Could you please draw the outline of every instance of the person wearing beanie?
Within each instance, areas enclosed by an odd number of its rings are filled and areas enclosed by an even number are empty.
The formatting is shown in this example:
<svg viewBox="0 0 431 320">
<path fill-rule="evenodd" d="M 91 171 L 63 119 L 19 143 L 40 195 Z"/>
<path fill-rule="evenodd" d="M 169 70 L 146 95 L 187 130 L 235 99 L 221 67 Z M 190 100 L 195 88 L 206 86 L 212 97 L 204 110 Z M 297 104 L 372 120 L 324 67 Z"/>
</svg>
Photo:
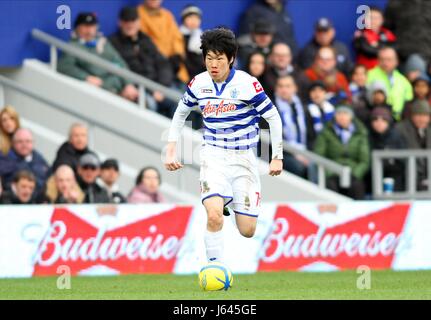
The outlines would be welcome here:
<svg viewBox="0 0 431 320">
<path fill-rule="evenodd" d="M 184 37 L 186 57 L 185 62 L 186 67 L 191 79 L 192 78 L 202 72 L 206 70 L 202 57 L 201 42 L 202 29 L 201 28 L 202 16 L 202 12 L 200 8 L 196 6 L 192 5 L 188 5 L 181 11 L 181 19 L 182 23 L 179 28 Z"/>
<path fill-rule="evenodd" d="M 424 150 L 431 149 L 431 108 L 429 103 L 425 100 L 417 100 L 412 103 L 410 117 L 399 122 L 395 127 L 404 138 L 408 149 Z M 428 175 L 428 168 L 426 159 L 417 159 L 417 190 L 427 190 L 429 182 Z"/>
<path fill-rule="evenodd" d="M 324 157 L 334 161 L 342 165 L 350 167 L 352 173 L 351 180 L 351 184 L 349 188 L 342 188 L 339 183 L 339 178 L 328 171 L 326 184 L 329 189 L 357 200 L 365 199 L 365 186 L 363 179 L 369 169 L 370 161 L 370 154 L 367 129 L 354 115 L 353 109 L 348 105 L 341 104 L 336 107 L 334 118 L 326 124 L 323 130 L 317 137 L 314 147 L 314 152 Z"/>
<path fill-rule="evenodd" d="M 376 150 L 383 150 L 385 149 L 394 150 L 406 149 L 406 142 L 402 136 L 393 126 L 393 118 L 391 112 L 386 107 L 378 106 L 371 111 L 370 118 L 369 141 L 371 151 Z M 394 191 L 400 191 L 404 190 L 405 181 L 404 178 L 404 161 L 400 160 L 389 159 L 383 161 L 383 177 L 389 177 L 394 179 Z M 371 173 L 369 171 L 365 178 L 367 194 L 372 192 L 371 184 L 372 180 Z"/>
<path fill-rule="evenodd" d="M 84 81 L 94 86 L 102 88 L 131 101 L 137 101 L 139 93 L 136 87 L 131 83 L 118 76 L 114 75 L 103 69 L 67 53 L 64 53 L 59 60 L 58 65 L 58 71 L 71 77 Z M 70 44 L 90 53 L 94 54 L 103 59 L 124 69 L 128 69 L 127 65 L 120 55 L 111 44 L 98 30 L 98 19 L 96 14 L 87 12 L 79 13 L 75 21 L 74 28 L 70 42 Z"/>
</svg>

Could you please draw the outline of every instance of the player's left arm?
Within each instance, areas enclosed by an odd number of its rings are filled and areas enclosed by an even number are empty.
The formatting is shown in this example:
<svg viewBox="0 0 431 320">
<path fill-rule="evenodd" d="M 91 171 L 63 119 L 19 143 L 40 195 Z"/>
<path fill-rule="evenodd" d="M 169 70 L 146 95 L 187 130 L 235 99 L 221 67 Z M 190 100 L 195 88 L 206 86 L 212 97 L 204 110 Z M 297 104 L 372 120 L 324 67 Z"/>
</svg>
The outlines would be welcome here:
<svg viewBox="0 0 431 320">
<path fill-rule="evenodd" d="M 272 159 L 270 163 L 269 174 L 272 176 L 276 176 L 282 173 L 283 167 L 283 141 L 282 122 L 279 114 L 276 108 L 268 97 L 263 90 L 259 82 L 254 78 L 255 82 L 253 84 L 255 92 L 254 103 L 253 103 L 256 110 L 268 123 L 270 128 L 270 133 L 272 148 Z"/>
</svg>

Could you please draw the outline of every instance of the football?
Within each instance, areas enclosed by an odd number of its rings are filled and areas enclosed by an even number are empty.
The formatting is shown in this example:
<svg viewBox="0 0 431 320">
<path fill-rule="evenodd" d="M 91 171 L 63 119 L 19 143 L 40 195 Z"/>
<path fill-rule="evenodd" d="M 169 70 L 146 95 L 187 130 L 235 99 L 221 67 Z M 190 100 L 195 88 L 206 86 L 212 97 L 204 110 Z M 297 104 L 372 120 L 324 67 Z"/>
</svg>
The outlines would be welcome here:
<svg viewBox="0 0 431 320">
<path fill-rule="evenodd" d="M 205 291 L 214 291 L 227 290 L 232 287 L 233 277 L 232 273 L 227 266 L 221 263 L 217 262 L 210 262 L 200 270 L 199 275 L 199 283 L 201 288 Z"/>
</svg>

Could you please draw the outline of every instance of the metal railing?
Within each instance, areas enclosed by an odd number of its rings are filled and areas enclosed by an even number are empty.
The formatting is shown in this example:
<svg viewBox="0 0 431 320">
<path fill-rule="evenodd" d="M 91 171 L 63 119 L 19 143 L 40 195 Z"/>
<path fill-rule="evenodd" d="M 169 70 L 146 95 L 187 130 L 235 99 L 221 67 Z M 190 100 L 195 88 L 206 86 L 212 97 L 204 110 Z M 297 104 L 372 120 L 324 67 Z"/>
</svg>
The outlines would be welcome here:
<svg viewBox="0 0 431 320">
<path fill-rule="evenodd" d="M 109 72 L 138 85 L 140 94 L 139 102 L 140 106 L 145 107 L 145 88 L 155 91 L 161 91 L 166 97 L 175 101 L 181 99 L 182 95 L 176 91 L 163 86 L 151 80 L 141 76 L 129 70 L 121 68 L 116 65 L 97 56 L 65 42 L 37 29 L 32 29 L 32 37 L 43 42 L 50 46 L 50 64 L 52 69 L 56 70 L 58 58 L 57 53 L 57 48 L 83 60 L 106 70 Z M 305 157 L 311 162 L 316 164 L 318 172 L 318 185 L 325 189 L 326 181 L 325 174 L 327 170 L 340 176 L 340 185 L 345 188 L 350 187 L 351 181 L 351 171 L 349 167 L 341 165 L 331 160 L 325 158 L 310 151 L 298 149 L 284 142 L 284 150 L 288 152 L 301 155 Z M 269 143 L 269 137 L 265 137 L 265 133 L 261 137 Z"/>
<path fill-rule="evenodd" d="M 398 200 L 417 199 L 431 199 L 431 193 L 430 173 L 431 165 L 431 150 L 420 150 L 422 149 L 414 150 L 411 149 L 407 150 L 376 150 L 372 152 L 372 182 L 373 198 L 376 199 Z M 383 183 L 384 175 L 383 161 L 386 159 L 406 159 L 407 164 L 405 167 L 406 187 L 406 191 L 394 191 L 386 194 L 383 189 Z M 424 191 L 417 191 L 417 160 L 426 158 L 426 162 L 428 169 L 428 190 Z"/>
<path fill-rule="evenodd" d="M 31 33 L 34 38 L 49 45 L 50 47 L 50 65 L 53 70 L 57 70 L 58 55 L 57 50 L 58 49 L 103 69 L 130 82 L 135 84 L 138 86 L 139 94 L 138 105 L 143 108 L 145 108 L 145 89 L 162 92 L 165 97 L 177 102 L 183 96 L 178 92 L 168 88 L 160 84 L 131 71 L 120 67 L 95 55 L 63 41 L 48 34 L 38 29 L 33 29 Z"/>
</svg>

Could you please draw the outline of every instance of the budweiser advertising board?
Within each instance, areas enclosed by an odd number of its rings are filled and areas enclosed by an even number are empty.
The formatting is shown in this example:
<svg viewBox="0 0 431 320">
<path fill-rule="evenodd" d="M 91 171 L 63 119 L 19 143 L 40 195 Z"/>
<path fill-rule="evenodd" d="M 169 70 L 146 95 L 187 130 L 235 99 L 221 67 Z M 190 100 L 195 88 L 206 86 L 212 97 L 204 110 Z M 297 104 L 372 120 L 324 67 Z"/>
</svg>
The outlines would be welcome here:
<svg viewBox="0 0 431 320">
<path fill-rule="evenodd" d="M 94 206 L 90 205 L 56 207 L 47 205 L 35 206 L 0 206 L 0 277 L 26 277 L 58 274 L 59 267 L 68 266 L 73 275 L 105 275 L 147 273 L 175 273 L 179 274 L 196 273 L 205 262 L 204 233 L 207 218 L 201 204 L 195 206 L 151 205 Z M 263 203 L 255 236 L 250 239 L 240 237 L 232 218 L 225 219 L 225 261 L 235 273 L 252 273 L 258 271 L 332 271 L 356 268 L 362 264 L 374 269 L 410 270 L 431 268 L 431 251 L 429 245 L 431 238 L 431 202 L 400 203 L 384 202 L 354 202 L 335 205 L 302 203 L 288 204 Z"/>
</svg>

